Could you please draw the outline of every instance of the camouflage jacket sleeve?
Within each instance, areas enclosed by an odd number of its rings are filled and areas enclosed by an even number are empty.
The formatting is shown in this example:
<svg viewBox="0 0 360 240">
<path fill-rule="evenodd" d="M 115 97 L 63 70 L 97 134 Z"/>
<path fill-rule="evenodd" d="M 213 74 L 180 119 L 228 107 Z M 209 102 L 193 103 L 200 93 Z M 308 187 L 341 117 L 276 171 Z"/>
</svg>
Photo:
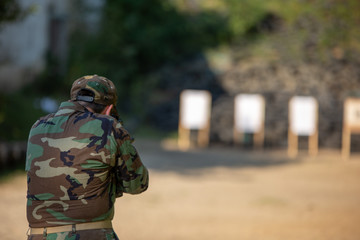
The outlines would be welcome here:
<svg viewBox="0 0 360 240">
<path fill-rule="evenodd" d="M 133 141 L 128 132 L 119 123 L 115 126 L 114 135 L 117 147 L 116 160 L 115 172 L 116 190 L 116 196 L 118 197 L 122 196 L 122 193 L 137 194 L 145 191 L 148 187 L 149 178 L 148 171 L 145 166 L 144 166 L 136 149 L 131 142 Z"/>
</svg>

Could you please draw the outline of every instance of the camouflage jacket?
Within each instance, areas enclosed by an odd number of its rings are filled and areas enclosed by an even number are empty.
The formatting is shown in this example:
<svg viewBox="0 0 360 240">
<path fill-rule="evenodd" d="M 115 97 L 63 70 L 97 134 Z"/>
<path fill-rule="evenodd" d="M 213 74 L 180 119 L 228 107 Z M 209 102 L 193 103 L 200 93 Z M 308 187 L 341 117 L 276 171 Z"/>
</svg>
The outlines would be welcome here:
<svg viewBox="0 0 360 240">
<path fill-rule="evenodd" d="M 30 227 L 44 227 L 85 222 L 108 220 L 113 219 L 115 199 L 124 193 L 137 194 L 146 190 L 148 186 L 148 171 L 142 163 L 128 133 L 117 120 L 109 116 L 90 112 L 78 103 L 69 101 L 61 104 L 57 112 L 40 118 L 32 127 L 29 135 L 26 164 L 28 186 L 27 199 L 27 216 Z"/>
</svg>

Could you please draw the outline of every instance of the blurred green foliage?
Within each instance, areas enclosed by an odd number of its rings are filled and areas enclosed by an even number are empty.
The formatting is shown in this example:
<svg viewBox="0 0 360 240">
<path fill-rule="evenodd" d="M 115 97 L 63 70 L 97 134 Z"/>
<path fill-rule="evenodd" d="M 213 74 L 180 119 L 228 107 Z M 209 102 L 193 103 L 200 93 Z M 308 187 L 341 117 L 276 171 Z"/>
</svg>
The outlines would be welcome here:
<svg viewBox="0 0 360 240">
<path fill-rule="evenodd" d="M 30 128 L 39 116 L 43 115 L 44 113 L 39 106 L 36 106 L 36 97 L 31 95 L 25 94 L 21 92 L 10 94 L 0 94 L 0 128 L 1 136 L 0 140 L 23 140 L 27 139 Z"/>
<path fill-rule="evenodd" d="M 290 61 L 314 61 L 320 63 L 326 63 L 334 58 L 339 59 L 346 59 L 352 61 L 359 61 L 360 45 L 360 31 L 358 26 L 360 25 L 360 1 L 356 0 L 295 0 L 291 1 L 285 0 L 226 0 L 222 2 L 226 5 L 225 11 L 228 17 L 228 25 L 230 29 L 233 46 L 241 44 L 244 46 L 236 48 L 240 51 L 244 51 L 255 58 L 260 52 L 260 57 L 267 57 L 271 59 Z M 264 56 L 271 52 L 272 56 Z M 254 40 L 254 29 L 256 34 Z M 258 51 L 261 48 L 262 52 Z"/>
<path fill-rule="evenodd" d="M 28 16 L 36 11 L 36 4 L 31 4 L 25 8 L 21 7 L 18 1 L 19 0 L 1 0 L 0 3 L 0 26 L 4 24 L 5 23 L 14 22 L 12 21 L 20 20 Z"/>
<path fill-rule="evenodd" d="M 10 22 L 16 20 L 19 16 L 21 12 L 20 6 L 19 5 L 17 1 L 13 0 L 2 0 L 0 3 L 0 24 L 6 22 Z"/>
<path fill-rule="evenodd" d="M 200 53 L 204 49 L 213 47 L 227 40 L 229 36 L 226 25 L 226 18 L 212 11 L 201 12 L 195 15 L 180 13 L 169 1 L 155 0 L 140 0 L 136 1 L 128 0 L 107 0 L 105 6 L 100 31 L 95 35 L 89 33 L 78 31 L 73 35 L 69 72 L 69 79 L 75 79 L 82 75 L 95 73 L 106 76 L 115 82 L 119 92 L 120 108 L 126 111 L 141 112 L 141 107 L 151 93 L 152 88 L 156 86 L 156 80 L 149 81 L 149 74 L 164 64 L 174 63 L 182 60 L 189 56 Z"/>
<path fill-rule="evenodd" d="M 225 0 L 225 4 L 227 5 L 228 9 L 228 15 L 229 17 L 228 26 L 231 32 L 232 32 L 233 38 L 240 38 L 246 35 L 249 31 L 249 30 L 253 28 L 260 23 L 267 13 L 265 1 L 261 0 Z"/>
</svg>

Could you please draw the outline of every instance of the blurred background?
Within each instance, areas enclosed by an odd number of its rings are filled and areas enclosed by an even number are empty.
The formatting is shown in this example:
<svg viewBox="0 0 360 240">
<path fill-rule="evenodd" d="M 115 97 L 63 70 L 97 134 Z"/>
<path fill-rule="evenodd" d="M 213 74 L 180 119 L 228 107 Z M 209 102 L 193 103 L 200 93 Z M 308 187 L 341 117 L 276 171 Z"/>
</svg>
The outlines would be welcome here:
<svg viewBox="0 0 360 240">
<path fill-rule="evenodd" d="M 296 0 L 292 1 L 280 0 L 140 0 L 136 1 L 126 0 L 113 1 L 97 0 L 54 1 L 44 0 L 3 0 L 0 6 L 0 80 L 2 84 L 0 91 L 0 141 L 26 140 L 29 128 L 38 116 L 55 110 L 60 102 L 69 98 L 69 90 L 73 81 L 83 75 L 96 74 L 105 76 L 115 82 L 119 92 L 118 108 L 125 123 L 131 132 L 151 129 L 167 134 L 178 130 L 179 94 L 184 88 L 209 90 L 212 94 L 211 141 L 226 144 L 232 144 L 234 96 L 240 93 L 260 93 L 266 98 L 265 147 L 286 147 L 287 142 L 288 100 L 295 95 L 313 95 L 319 102 L 319 146 L 326 148 L 340 148 L 341 142 L 343 100 L 350 96 L 360 96 L 358 85 L 360 81 L 360 14 L 360 3 L 356 0 Z"/>
<path fill-rule="evenodd" d="M 31 126 L 39 116 L 55 111 L 61 101 L 68 100 L 71 85 L 74 80 L 84 75 L 97 74 L 111 79 L 117 86 L 119 98 L 117 107 L 126 127 L 138 139 L 176 139 L 179 119 L 179 95 L 183 89 L 208 90 L 212 96 L 210 146 L 228 147 L 233 145 L 234 97 L 240 93 L 254 93 L 263 95 L 266 103 L 264 150 L 281 150 L 287 148 L 288 120 L 288 101 L 295 95 L 313 96 L 319 102 L 319 148 L 340 151 L 343 119 L 343 104 L 346 97 L 360 97 L 360 1 L 356 0 L 133 0 L 1 0 L 0 8 L 0 171 L 24 165 L 27 135 Z M 353 135 L 350 149 L 355 152 L 360 150 L 360 136 Z M 264 196 L 265 204 L 283 205 L 281 201 Z M 154 170 L 164 170 L 162 165 L 149 161 Z M 178 171 L 176 163 L 170 171 Z M 162 202 L 157 197 L 149 201 Z M 309 204 L 305 207 L 313 210 L 313 205 Z M 310 239 L 332 239 L 315 237 Z M 191 239 L 178 237 L 173 239 Z M 358 191 L 357 185 L 352 185 Z"/>
</svg>

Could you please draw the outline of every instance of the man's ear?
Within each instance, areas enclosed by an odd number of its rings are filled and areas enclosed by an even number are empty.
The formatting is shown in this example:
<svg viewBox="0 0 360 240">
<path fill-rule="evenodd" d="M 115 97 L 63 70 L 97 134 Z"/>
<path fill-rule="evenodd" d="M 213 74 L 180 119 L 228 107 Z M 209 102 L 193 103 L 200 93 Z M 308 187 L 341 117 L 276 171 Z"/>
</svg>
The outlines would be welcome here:
<svg viewBox="0 0 360 240">
<path fill-rule="evenodd" d="M 104 112 L 105 115 L 110 115 L 110 113 L 113 107 L 113 104 L 106 106 L 103 112 Z"/>
</svg>

